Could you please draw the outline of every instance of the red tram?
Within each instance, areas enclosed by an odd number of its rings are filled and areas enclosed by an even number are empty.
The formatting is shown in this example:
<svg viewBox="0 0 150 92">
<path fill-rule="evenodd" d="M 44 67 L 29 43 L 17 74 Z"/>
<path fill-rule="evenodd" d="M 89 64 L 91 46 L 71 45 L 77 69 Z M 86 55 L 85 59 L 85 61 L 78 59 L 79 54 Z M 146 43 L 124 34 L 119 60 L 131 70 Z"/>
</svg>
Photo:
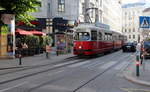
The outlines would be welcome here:
<svg viewBox="0 0 150 92">
<path fill-rule="evenodd" d="M 83 25 L 85 26 L 80 26 L 75 29 L 74 38 L 74 42 L 73 53 L 76 55 L 92 55 L 108 52 L 113 50 L 117 50 L 121 48 L 125 40 L 125 36 L 124 36 L 119 33 L 113 31 L 107 30 L 103 28 L 98 27 L 89 25 Z"/>
</svg>

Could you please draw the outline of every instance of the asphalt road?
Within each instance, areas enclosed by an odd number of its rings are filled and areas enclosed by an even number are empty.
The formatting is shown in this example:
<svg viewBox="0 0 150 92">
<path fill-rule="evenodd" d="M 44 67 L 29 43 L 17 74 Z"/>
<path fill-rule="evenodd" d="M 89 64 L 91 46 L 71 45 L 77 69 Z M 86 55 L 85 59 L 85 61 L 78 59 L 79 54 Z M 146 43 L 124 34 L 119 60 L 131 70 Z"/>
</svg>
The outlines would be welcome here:
<svg viewBox="0 0 150 92">
<path fill-rule="evenodd" d="M 111 53 L 107 55 L 101 56 L 94 58 L 86 58 L 76 59 L 66 62 L 60 63 L 53 65 L 49 65 L 41 67 L 29 69 L 2 75 L 0 77 L 0 92 L 150 92 L 150 88 L 147 87 L 134 84 L 124 79 L 123 74 L 124 69 L 128 67 L 129 64 L 135 60 L 134 53 L 122 53 L 122 51 L 118 51 L 118 52 Z"/>
</svg>

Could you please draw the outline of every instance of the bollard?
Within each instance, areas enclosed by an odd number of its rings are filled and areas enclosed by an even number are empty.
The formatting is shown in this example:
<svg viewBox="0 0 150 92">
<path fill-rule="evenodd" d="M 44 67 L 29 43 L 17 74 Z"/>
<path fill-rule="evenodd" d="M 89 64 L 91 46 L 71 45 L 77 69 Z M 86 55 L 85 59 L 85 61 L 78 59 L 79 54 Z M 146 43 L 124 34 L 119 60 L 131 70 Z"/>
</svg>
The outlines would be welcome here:
<svg viewBox="0 0 150 92">
<path fill-rule="evenodd" d="M 22 65 L 22 57 L 20 53 L 19 56 L 19 65 Z"/>
<path fill-rule="evenodd" d="M 59 55 L 59 51 L 57 49 L 56 53 L 58 57 Z"/>
<path fill-rule="evenodd" d="M 140 75 L 139 67 L 140 65 L 140 56 L 138 55 L 136 55 L 136 76 L 139 77 Z"/>
<path fill-rule="evenodd" d="M 46 52 L 46 58 L 49 59 L 49 54 L 50 53 Z"/>
</svg>

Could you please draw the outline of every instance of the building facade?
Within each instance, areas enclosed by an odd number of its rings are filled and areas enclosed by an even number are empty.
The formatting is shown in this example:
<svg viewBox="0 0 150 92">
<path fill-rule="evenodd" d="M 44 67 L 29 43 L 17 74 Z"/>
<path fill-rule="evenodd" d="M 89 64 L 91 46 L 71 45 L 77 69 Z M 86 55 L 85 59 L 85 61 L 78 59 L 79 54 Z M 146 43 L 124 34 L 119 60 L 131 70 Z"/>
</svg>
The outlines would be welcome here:
<svg viewBox="0 0 150 92">
<path fill-rule="evenodd" d="M 57 17 L 61 17 L 65 19 L 70 20 L 84 22 L 97 22 L 97 21 L 105 24 L 110 25 L 110 29 L 114 30 L 115 31 L 121 31 L 122 21 L 121 15 L 122 16 L 121 0 L 42 0 L 41 3 L 41 7 L 37 8 L 39 9 L 39 12 L 34 13 L 30 13 L 37 18 L 48 18 L 52 19 Z"/>
<path fill-rule="evenodd" d="M 110 29 L 118 32 L 121 32 L 122 24 L 121 25 L 122 21 L 122 16 L 121 18 L 122 14 L 121 1 L 119 0 L 102 0 L 103 4 L 102 2 L 103 12 L 103 16 L 102 14 L 103 18 L 102 21 L 104 24 L 108 24 L 110 27 Z"/>
<path fill-rule="evenodd" d="M 140 42 L 140 41 L 142 38 L 141 34 L 141 30 L 139 28 L 139 16 L 143 16 L 143 12 L 142 12 L 144 9 L 144 5 L 146 4 L 142 3 L 133 3 L 135 4 L 130 4 L 124 5 L 122 6 L 123 10 L 122 15 L 123 15 L 122 18 L 123 22 L 122 27 L 122 33 L 126 35 L 127 37 L 127 41 L 132 42 L 137 41 L 135 42 Z"/>
<path fill-rule="evenodd" d="M 52 3 L 53 5 L 51 9 L 52 9 L 52 12 L 51 17 L 53 18 L 57 17 L 61 17 L 68 20 L 72 20 L 76 21 L 85 22 L 85 16 L 88 15 L 89 15 L 90 19 L 88 20 L 92 20 L 90 21 L 95 22 L 96 12 L 97 8 L 98 10 L 99 0 L 52 0 Z"/>
<path fill-rule="evenodd" d="M 140 29 L 142 37 L 143 40 L 148 38 L 149 40 L 150 36 L 150 28 L 144 28 L 146 29 L 142 28 Z M 150 8 L 145 8 L 143 11 L 143 16 L 150 17 Z"/>
</svg>

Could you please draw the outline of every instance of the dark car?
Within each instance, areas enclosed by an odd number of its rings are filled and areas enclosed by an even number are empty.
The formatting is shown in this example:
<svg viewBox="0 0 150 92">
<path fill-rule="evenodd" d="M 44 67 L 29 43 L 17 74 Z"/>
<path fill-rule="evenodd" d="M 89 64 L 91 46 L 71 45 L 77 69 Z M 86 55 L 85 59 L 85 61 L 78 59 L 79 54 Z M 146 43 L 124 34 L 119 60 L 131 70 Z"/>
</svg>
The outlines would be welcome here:
<svg viewBox="0 0 150 92">
<path fill-rule="evenodd" d="M 141 46 L 141 55 L 144 55 L 145 59 L 146 57 L 150 57 L 150 41 L 144 41 L 142 45 Z"/>
<path fill-rule="evenodd" d="M 136 50 L 136 45 L 134 43 L 128 42 L 129 43 L 125 43 L 122 47 L 122 51 L 125 52 L 135 52 Z"/>
</svg>

